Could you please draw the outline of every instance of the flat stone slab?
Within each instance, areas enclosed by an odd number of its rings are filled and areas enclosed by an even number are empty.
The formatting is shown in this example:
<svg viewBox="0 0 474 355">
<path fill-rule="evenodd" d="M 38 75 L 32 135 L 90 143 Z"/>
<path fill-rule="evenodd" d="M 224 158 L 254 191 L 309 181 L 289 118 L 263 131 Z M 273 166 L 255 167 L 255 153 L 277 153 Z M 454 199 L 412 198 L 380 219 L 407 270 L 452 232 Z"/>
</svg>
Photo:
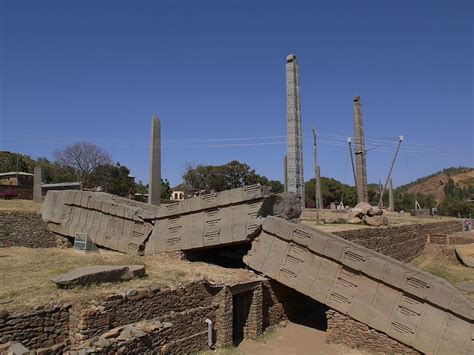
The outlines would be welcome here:
<svg viewBox="0 0 474 355">
<path fill-rule="evenodd" d="M 458 257 L 459 257 L 463 264 L 469 267 L 474 267 L 474 243 L 469 244 L 461 245 L 456 245 L 455 247 L 455 251 Z"/>
<path fill-rule="evenodd" d="M 94 266 L 80 267 L 51 280 L 61 288 L 68 288 L 92 284 L 108 282 L 116 282 L 129 280 L 135 278 L 143 277 L 145 274 L 145 267 L 142 265 L 120 265 L 116 266 L 100 265 L 96 265 Z"/>
</svg>

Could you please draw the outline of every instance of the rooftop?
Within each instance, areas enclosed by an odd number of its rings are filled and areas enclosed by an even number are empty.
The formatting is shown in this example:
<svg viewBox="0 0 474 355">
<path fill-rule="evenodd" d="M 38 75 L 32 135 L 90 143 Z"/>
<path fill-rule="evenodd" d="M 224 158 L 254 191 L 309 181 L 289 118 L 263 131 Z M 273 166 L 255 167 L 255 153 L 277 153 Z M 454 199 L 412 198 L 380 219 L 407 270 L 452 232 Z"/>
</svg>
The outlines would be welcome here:
<svg viewBox="0 0 474 355">
<path fill-rule="evenodd" d="M 35 175 L 31 173 L 21 172 L 6 172 L 4 173 L 0 173 L 0 177 L 9 176 L 14 176 L 18 175 L 23 176 L 33 176 Z"/>
</svg>

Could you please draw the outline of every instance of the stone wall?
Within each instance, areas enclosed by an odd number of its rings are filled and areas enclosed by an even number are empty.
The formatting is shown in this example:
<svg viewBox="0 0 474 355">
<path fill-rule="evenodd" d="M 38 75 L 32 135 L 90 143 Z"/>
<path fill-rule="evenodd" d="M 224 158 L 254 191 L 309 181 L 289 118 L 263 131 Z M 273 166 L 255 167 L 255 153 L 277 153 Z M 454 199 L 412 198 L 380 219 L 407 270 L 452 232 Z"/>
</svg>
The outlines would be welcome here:
<svg viewBox="0 0 474 355">
<path fill-rule="evenodd" d="M 445 222 L 437 222 L 422 224 L 397 226 L 385 228 L 369 228 L 336 232 L 334 234 L 345 239 L 403 262 L 409 262 L 421 254 L 430 235 L 450 234 L 461 230 L 461 221 L 447 221 Z"/>
<path fill-rule="evenodd" d="M 69 310 L 71 305 L 62 305 L 27 313 L 15 315 L 9 315 L 4 311 L 0 312 L 0 344 L 12 341 L 19 342 L 29 349 L 34 349 L 51 348 L 57 351 L 66 347 L 68 342 Z"/>
<path fill-rule="evenodd" d="M 377 331 L 369 327 L 365 324 L 357 321 L 332 309 L 326 311 L 328 325 L 327 334 L 327 342 L 331 343 L 342 344 L 349 347 L 356 348 L 360 348 L 368 351 L 377 353 L 416 354 L 420 354 L 418 351 L 391 338 L 387 335 Z"/>
<path fill-rule="evenodd" d="M 0 212 L 0 247 L 7 247 L 16 246 L 32 248 L 47 248 L 62 245 L 65 239 L 56 235 L 48 230 L 45 223 L 41 220 L 41 215 L 34 213 L 10 212 Z"/>
<path fill-rule="evenodd" d="M 451 245 L 469 244 L 474 243 L 474 241 L 473 234 L 467 233 L 462 233 L 464 234 L 459 233 L 454 235 L 438 234 L 430 235 L 427 242 L 430 244 Z"/>
<path fill-rule="evenodd" d="M 173 353 L 187 353 L 207 349 L 207 318 L 213 322 L 213 341 L 219 345 L 229 345 L 233 344 L 234 310 L 234 295 L 249 295 L 242 331 L 245 338 L 254 338 L 261 334 L 265 328 L 263 320 L 264 308 L 263 309 L 264 288 L 261 280 L 230 286 L 211 284 L 204 279 L 168 288 L 151 287 L 138 290 L 133 289 L 124 294 L 111 294 L 89 306 L 73 305 L 58 306 L 25 314 L 11 315 L 4 311 L 0 311 L 0 344 L 12 341 L 19 342 L 31 350 L 42 352 L 49 350 L 60 351 L 77 351 L 81 349 L 98 349 L 98 353 L 125 352 L 134 352 L 146 349 L 156 351 L 169 351 Z M 282 312 L 281 316 L 274 319 L 276 324 L 284 317 Z"/>
<path fill-rule="evenodd" d="M 173 317 L 169 316 L 175 313 L 184 312 L 191 317 L 194 310 L 210 307 L 208 318 L 214 318 L 214 298 L 223 287 L 214 287 L 205 280 L 201 280 L 182 285 L 175 288 L 162 288 L 154 287 L 138 290 L 129 290 L 127 294 L 112 294 L 95 306 L 79 310 L 73 310 L 71 317 L 73 321 L 70 328 L 70 336 L 72 344 L 80 344 L 101 334 L 111 329 L 121 326 L 142 321 L 155 319 L 165 321 L 172 321 Z M 173 332 L 179 332 L 176 328 Z"/>
</svg>

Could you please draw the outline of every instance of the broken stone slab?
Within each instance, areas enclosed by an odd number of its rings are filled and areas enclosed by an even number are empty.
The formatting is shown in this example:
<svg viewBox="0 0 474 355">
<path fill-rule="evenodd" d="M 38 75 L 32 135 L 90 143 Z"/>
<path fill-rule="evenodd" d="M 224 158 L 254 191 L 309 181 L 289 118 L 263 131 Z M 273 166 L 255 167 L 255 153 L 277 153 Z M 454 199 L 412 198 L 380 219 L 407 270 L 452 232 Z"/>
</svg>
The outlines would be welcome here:
<svg viewBox="0 0 474 355">
<path fill-rule="evenodd" d="M 383 214 L 383 210 L 375 206 L 371 206 L 373 207 L 366 213 L 370 216 L 378 216 Z"/>
<path fill-rule="evenodd" d="M 455 246 L 455 250 L 456 254 L 463 264 L 469 267 L 474 267 L 474 243 L 470 243 L 472 244 L 458 245 Z"/>
<path fill-rule="evenodd" d="M 302 212 L 300 199 L 298 197 L 295 193 L 290 192 L 288 193 L 283 193 L 272 195 L 268 197 L 264 200 L 260 209 L 259 216 L 261 217 L 274 216 L 282 218 L 290 221 L 294 221 L 298 220 Z"/>
<path fill-rule="evenodd" d="M 356 210 L 361 210 L 359 211 L 365 215 L 366 215 L 371 211 L 373 207 L 368 203 L 366 202 L 360 202 L 353 208 Z"/>
<path fill-rule="evenodd" d="M 261 207 L 265 199 L 271 196 L 268 187 L 255 184 L 215 193 L 205 194 L 174 203 L 153 206 L 104 193 L 68 190 L 64 191 L 49 191 L 43 204 L 42 216 L 49 230 L 57 234 L 74 238 L 77 233 L 85 233 L 94 244 L 113 250 L 136 255 L 204 248 L 248 242 L 261 226 L 262 220 Z M 270 208 L 271 212 L 278 210 L 281 215 L 287 215 L 290 219 L 299 214 L 289 203 L 290 198 L 274 199 L 280 203 Z"/>
<path fill-rule="evenodd" d="M 30 354 L 30 351 L 24 346 L 21 343 L 17 342 L 11 341 L 0 345 L 0 354 L 11 355 L 25 355 Z"/>
<path fill-rule="evenodd" d="M 388 220 L 386 216 L 379 215 L 375 216 L 369 216 L 367 215 L 363 217 L 363 222 L 368 225 L 371 226 L 379 227 L 380 226 L 387 226 L 388 224 Z"/>
<path fill-rule="evenodd" d="M 145 276 L 145 267 L 141 265 L 110 266 L 104 265 L 96 265 L 94 266 L 81 267 L 64 274 L 52 280 L 59 288 L 68 288 L 98 283 L 124 281 Z"/>
<path fill-rule="evenodd" d="M 353 217 L 347 220 L 348 225 L 349 224 L 360 224 L 362 223 L 362 219 L 358 217 Z"/>
<path fill-rule="evenodd" d="M 311 227 L 293 223 L 273 217 L 266 217 L 258 236 L 253 241 L 252 248 L 243 259 L 244 263 L 252 269 L 342 313 L 386 335 L 423 353 L 432 354 L 473 354 L 474 350 L 472 341 L 474 318 L 474 310 L 471 303 L 460 291 L 445 280 L 336 236 Z"/>
</svg>

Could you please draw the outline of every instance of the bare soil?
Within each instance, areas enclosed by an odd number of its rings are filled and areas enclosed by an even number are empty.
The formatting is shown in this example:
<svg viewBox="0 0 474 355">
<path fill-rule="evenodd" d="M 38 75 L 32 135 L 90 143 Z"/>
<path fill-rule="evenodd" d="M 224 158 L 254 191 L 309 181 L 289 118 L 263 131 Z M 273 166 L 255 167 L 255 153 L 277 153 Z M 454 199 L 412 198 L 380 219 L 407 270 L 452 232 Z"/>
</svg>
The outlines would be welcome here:
<svg viewBox="0 0 474 355">
<path fill-rule="evenodd" d="M 249 271 L 242 269 L 228 269 L 214 265 L 201 262 L 189 262 L 170 255 L 134 256 L 102 249 L 96 253 L 85 254 L 76 252 L 72 249 L 46 248 L 33 249 L 20 247 L 0 248 L 0 308 L 13 312 L 32 310 L 37 305 L 55 304 L 64 302 L 87 305 L 104 296 L 116 292 L 125 292 L 131 288 L 140 289 L 151 285 L 172 286 L 182 282 L 205 278 L 212 282 L 230 284 L 251 280 L 255 275 Z M 147 276 L 143 278 L 117 283 L 106 283 L 71 289 L 58 289 L 51 279 L 78 267 L 96 265 L 126 265 L 137 264 L 145 265 Z"/>
<path fill-rule="evenodd" d="M 441 203 L 444 199 L 445 195 L 444 188 L 450 178 L 458 185 L 463 188 L 467 188 L 474 185 L 474 170 L 465 172 L 449 176 L 445 174 L 439 174 L 419 184 L 412 186 L 407 192 L 414 193 L 422 193 L 426 195 L 433 195 L 438 203 Z"/>
<path fill-rule="evenodd" d="M 222 355 L 251 355 L 255 354 L 264 355 L 306 355 L 310 354 L 319 355 L 367 355 L 370 353 L 357 349 L 352 349 L 342 345 L 330 344 L 326 343 L 327 335 L 325 331 L 292 322 L 288 322 L 285 327 L 278 327 L 271 331 L 265 333 L 256 340 L 244 340 L 236 347 L 218 349 L 214 351 L 207 351 L 199 354 L 202 355 L 209 355 L 213 354 Z"/>
<path fill-rule="evenodd" d="M 303 212 L 301 218 L 302 223 L 315 228 L 331 233 L 339 231 L 364 229 L 365 228 L 375 228 L 370 226 L 359 224 L 336 223 L 332 224 L 316 224 L 316 210 L 307 208 Z M 457 220 L 457 218 L 451 217 L 419 217 L 411 216 L 410 213 L 405 212 L 403 213 L 384 211 L 384 215 L 389 219 L 389 226 L 396 226 L 414 224 L 423 224 L 435 222 L 440 222 L 444 221 Z M 348 214 L 344 211 L 334 211 L 325 209 L 320 211 L 320 220 L 324 220 L 326 217 L 334 220 L 338 218 L 346 218 Z"/>
</svg>

